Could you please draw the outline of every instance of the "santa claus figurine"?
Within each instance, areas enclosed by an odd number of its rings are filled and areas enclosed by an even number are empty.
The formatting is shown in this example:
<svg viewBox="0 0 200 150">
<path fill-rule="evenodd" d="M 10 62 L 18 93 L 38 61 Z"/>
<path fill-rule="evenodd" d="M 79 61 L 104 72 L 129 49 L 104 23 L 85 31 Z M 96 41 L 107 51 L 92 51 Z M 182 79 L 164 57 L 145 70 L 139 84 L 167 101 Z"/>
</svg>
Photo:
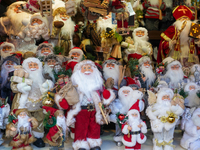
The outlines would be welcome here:
<svg viewBox="0 0 200 150">
<path fill-rule="evenodd" d="M 36 13 L 32 15 L 29 23 L 27 25 L 25 22 L 26 27 L 17 35 L 22 39 L 24 39 L 27 43 L 27 41 L 31 41 L 31 39 L 35 39 L 39 40 L 41 37 L 46 40 L 50 39 L 49 38 L 49 26 L 48 21 L 46 17 L 42 17 L 39 13 Z"/>
<path fill-rule="evenodd" d="M 190 107 L 188 108 L 196 107 L 200 106 L 200 99 L 197 95 L 197 92 L 199 92 L 200 88 L 198 85 L 192 82 L 188 83 L 187 83 L 184 88 L 184 92 L 188 93 L 188 95 L 185 99 L 185 106 Z"/>
<path fill-rule="evenodd" d="M 189 75 L 190 74 L 189 78 L 191 82 L 194 82 L 199 85 L 200 83 L 200 65 L 198 64 L 194 64 L 190 69 Z"/>
<path fill-rule="evenodd" d="M 114 100 L 115 96 L 112 90 L 103 90 L 103 80 L 100 73 L 95 64 L 95 63 L 89 60 L 84 60 L 75 65 L 73 73 L 71 77 L 71 80 L 74 86 L 76 86 L 79 94 L 79 101 L 77 104 L 73 105 L 71 110 L 68 112 L 67 117 L 67 125 L 69 126 L 75 122 L 75 137 L 73 145 L 74 150 L 87 149 L 94 150 L 98 150 L 102 149 L 100 147 L 102 143 L 102 141 L 100 137 L 100 124 L 103 124 L 104 120 L 102 116 L 101 111 L 99 105 L 101 102 L 101 92 L 103 91 L 103 103 L 106 105 L 108 105 Z"/>
<path fill-rule="evenodd" d="M 169 86 L 169 88 L 174 89 L 178 89 L 182 87 L 183 87 L 183 86 L 187 80 L 185 79 L 184 72 L 183 72 L 181 63 L 179 61 L 172 59 L 174 58 L 168 57 L 162 61 L 164 62 L 162 63 L 166 63 L 167 62 L 166 72 L 164 76 L 160 77 L 160 80 L 163 80 L 167 82 Z"/>
<path fill-rule="evenodd" d="M 137 27 L 139 28 L 134 29 L 133 34 L 134 43 L 134 47 L 132 49 L 131 47 L 127 49 L 126 53 L 130 54 L 131 53 L 137 53 L 143 55 L 147 55 L 151 56 L 153 53 L 152 45 L 148 42 L 149 37 L 148 36 L 148 32 L 145 28 L 141 27 Z"/>
<path fill-rule="evenodd" d="M 43 61 L 44 57 L 50 55 L 48 54 L 53 54 L 54 48 L 53 50 L 53 45 L 52 44 L 47 42 L 46 40 L 45 42 L 44 42 L 40 44 L 39 45 L 36 51 L 36 56 Z"/>
<path fill-rule="evenodd" d="M 56 125 L 50 128 L 49 131 L 44 139 L 44 142 L 49 144 L 50 145 L 54 147 L 57 147 L 62 148 L 64 145 L 64 138 L 66 137 L 67 129 L 64 113 L 62 110 L 58 110 L 54 108 L 45 106 L 43 106 L 43 110 L 44 109 L 47 111 L 45 112 L 50 112 L 50 115 L 53 115 L 56 119 Z"/>
<path fill-rule="evenodd" d="M 190 150 L 196 150 L 200 149 L 200 143 L 199 139 L 200 133 L 200 108 L 197 108 L 193 113 L 192 118 L 191 118 L 186 122 L 185 127 L 185 131 L 183 136 L 180 142 L 180 145 L 184 148 Z"/>
<path fill-rule="evenodd" d="M 45 79 L 51 79 L 55 84 L 54 69 L 56 68 L 53 68 L 57 65 L 62 65 L 61 62 L 61 61 L 58 56 L 57 56 L 53 54 L 48 54 L 50 55 L 45 56 L 44 60 L 43 73 Z"/>
<path fill-rule="evenodd" d="M 1 68 L 1 75 L 0 79 L 1 89 L 1 97 L 5 99 L 8 98 L 8 102 L 10 106 L 12 105 L 12 101 L 11 99 L 13 95 L 11 88 L 11 82 L 10 80 L 13 75 L 15 69 L 14 66 L 19 65 L 20 65 L 20 61 L 17 57 L 13 56 L 9 56 L 5 58 L 2 63 Z"/>
<path fill-rule="evenodd" d="M 72 59 L 67 62 L 65 62 L 66 66 L 66 70 L 71 69 L 73 71 L 75 66 L 78 62 L 82 61 L 84 55 L 82 50 L 78 47 L 75 47 L 71 49 L 69 53 L 69 57 Z"/>
<path fill-rule="evenodd" d="M 52 81 L 50 80 L 45 80 L 42 73 L 43 68 L 42 67 L 42 63 L 36 58 L 30 57 L 26 59 L 23 62 L 22 66 L 25 71 L 29 73 L 29 75 L 28 79 L 32 80 L 32 84 L 31 86 L 26 83 L 19 83 L 13 82 L 11 83 L 11 87 L 13 92 L 16 93 L 14 98 L 13 101 L 12 110 L 18 108 L 24 108 L 26 107 L 29 112 L 36 117 L 36 118 L 39 123 L 39 127 L 36 128 L 32 130 L 33 134 L 37 139 L 37 141 L 33 143 L 38 147 L 44 147 L 45 145 L 42 139 L 44 135 L 44 131 L 43 122 L 44 116 L 43 111 L 41 108 L 42 104 L 41 97 L 42 95 L 47 93 L 54 85 Z"/>
<path fill-rule="evenodd" d="M 152 64 L 151 66 L 151 61 L 150 57 L 146 56 L 143 56 L 143 57 L 139 59 L 139 68 L 140 72 L 144 75 L 145 79 L 143 78 L 145 80 L 141 80 L 142 89 L 143 88 L 149 89 L 149 86 L 152 86 L 156 78 L 156 76 L 154 72 L 153 71 Z M 143 84 L 142 84 L 143 82 L 142 81 L 146 82 Z"/>
<path fill-rule="evenodd" d="M 184 108 L 181 107 L 182 105 L 178 103 L 174 103 L 174 99 L 172 99 L 174 95 L 173 91 L 171 89 L 167 88 L 162 88 L 158 91 L 157 96 L 157 98 L 154 103 L 147 108 L 146 110 L 146 114 L 149 118 L 151 122 L 151 128 L 154 134 L 153 143 L 153 149 L 160 150 L 164 149 L 163 148 L 167 150 L 173 150 L 173 144 L 172 146 L 173 141 L 173 137 L 175 126 L 180 117 L 183 113 L 184 112 Z"/>
<path fill-rule="evenodd" d="M 192 16 L 192 12 L 188 7 L 184 5 L 181 5 L 176 7 L 173 11 L 173 15 L 176 20 L 174 24 L 161 34 L 161 39 L 158 52 L 157 58 L 157 62 L 159 62 L 159 63 L 165 58 L 169 56 L 177 60 L 180 60 L 181 64 L 185 67 L 190 67 L 192 64 L 200 62 L 198 56 L 200 52 L 199 48 L 200 44 L 199 43 L 199 39 L 196 39 L 189 37 L 189 34 L 192 22 L 191 20 Z"/>
<path fill-rule="evenodd" d="M 124 135 L 122 139 L 122 141 L 125 146 L 125 150 L 131 150 L 129 149 L 137 150 L 141 150 L 141 144 L 143 144 L 146 140 L 147 139 L 145 135 L 143 134 L 147 133 L 147 127 L 145 123 L 140 118 L 140 114 L 136 107 L 131 107 L 127 113 L 128 119 L 126 123 L 122 125 L 122 132 Z"/>
<path fill-rule="evenodd" d="M 3 42 L 1 43 L 0 44 L 1 57 L 1 61 L 2 60 L 8 56 L 11 56 L 13 52 L 14 54 L 15 50 L 15 46 L 11 43 L 7 42 Z"/>
<path fill-rule="evenodd" d="M 12 116 L 16 119 L 12 119 L 12 122 L 9 123 L 6 128 L 6 135 L 7 137 L 12 136 L 13 138 L 11 142 L 10 141 L 10 146 L 13 146 L 12 150 L 17 149 L 21 149 L 30 150 L 33 148 L 29 145 L 32 143 L 36 140 L 33 135 L 32 133 L 32 129 L 36 129 L 38 126 L 38 122 L 35 118 L 30 116 L 27 109 L 17 109 L 13 110 L 14 115 L 13 113 Z"/>
</svg>

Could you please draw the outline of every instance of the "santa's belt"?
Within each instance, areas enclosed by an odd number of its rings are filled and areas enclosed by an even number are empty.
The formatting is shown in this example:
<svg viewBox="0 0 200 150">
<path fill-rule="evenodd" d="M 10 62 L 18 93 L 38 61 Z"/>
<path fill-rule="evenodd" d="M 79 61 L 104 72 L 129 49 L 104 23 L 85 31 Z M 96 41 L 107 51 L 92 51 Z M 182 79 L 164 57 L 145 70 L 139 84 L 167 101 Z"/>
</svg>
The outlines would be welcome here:
<svg viewBox="0 0 200 150">
<path fill-rule="evenodd" d="M 94 111 L 95 109 L 95 108 L 94 104 L 90 104 L 92 103 L 88 104 L 86 105 L 88 106 L 81 106 L 81 109 L 87 109 L 89 111 Z"/>
<path fill-rule="evenodd" d="M 135 132 L 130 131 L 131 136 L 132 135 L 136 134 L 140 134 L 142 132 L 140 131 L 133 131 Z"/>
<path fill-rule="evenodd" d="M 30 132 L 31 131 L 27 131 L 23 132 L 25 131 L 21 131 L 17 133 L 20 134 L 29 134 Z"/>
</svg>

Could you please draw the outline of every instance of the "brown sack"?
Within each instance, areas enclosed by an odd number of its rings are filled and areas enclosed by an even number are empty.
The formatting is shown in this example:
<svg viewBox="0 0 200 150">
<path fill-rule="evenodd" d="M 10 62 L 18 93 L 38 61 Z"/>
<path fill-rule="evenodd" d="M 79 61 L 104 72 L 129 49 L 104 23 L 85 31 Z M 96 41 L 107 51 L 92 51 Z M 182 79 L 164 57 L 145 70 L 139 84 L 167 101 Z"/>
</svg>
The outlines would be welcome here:
<svg viewBox="0 0 200 150">
<path fill-rule="evenodd" d="M 79 96 L 74 86 L 73 86 L 71 81 L 69 81 L 63 88 L 58 91 L 60 92 L 58 92 L 61 97 L 66 99 L 69 105 L 74 105 L 78 103 L 79 101 Z"/>
</svg>

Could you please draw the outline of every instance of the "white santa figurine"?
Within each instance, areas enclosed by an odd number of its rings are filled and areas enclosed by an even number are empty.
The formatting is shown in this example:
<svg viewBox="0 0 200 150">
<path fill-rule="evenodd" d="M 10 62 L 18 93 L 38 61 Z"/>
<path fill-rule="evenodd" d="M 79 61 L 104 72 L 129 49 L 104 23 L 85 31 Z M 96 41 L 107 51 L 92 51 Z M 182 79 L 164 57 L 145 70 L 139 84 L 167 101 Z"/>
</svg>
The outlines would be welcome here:
<svg viewBox="0 0 200 150">
<path fill-rule="evenodd" d="M 9 56 L 13 55 L 11 54 L 15 52 L 15 46 L 11 43 L 7 42 L 4 42 L 0 43 L 0 48 L 1 54 L 0 52 L 1 57 L 1 61 L 2 60 L 8 56 Z"/>
<path fill-rule="evenodd" d="M 48 54 L 53 54 L 54 48 L 53 50 L 53 45 L 52 44 L 47 42 L 46 40 L 45 42 L 44 42 L 40 44 L 39 45 L 36 51 L 36 55 L 37 57 L 42 59 L 43 58 L 44 60 L 44 57 L 50 55 Z"/>
<path fill-rule="evenodd" d="M 81 62 L 84 56 L 84 54 L 82 50 L 78 47 L 75 47 L 71 49 L 69 53 L 69 58 L 71 58 L 69 61 L 65 62 L 66 66 L 66 70 L 71 69 L 73 72 L 75 65 L 79 62 Z"/>
<path fill-rule="evenodd" d="M 191 118 L 186 122 L 185 127 L 185 131 L 183 136 L 180 142 L 180 145 L 184 148 L 188 150 L 199 150 L 200 148 L 200 138 L 199 140 L 200 134 L 200 108 L 197 108 L 193 113 L 192 118 Z"/>
<path fill-rule="evenodd" d="M 27 41 L 31 41 L 31 39 L 37 39 L 37 40 L 41 38 L 41 37 L 46 40 L 50 39 L 49 38 L 49 26 L 48 21 L 46 17 L 42 17 L 39 13 L 36 13 L 31 16 L 30 21 L 27 25 L 25 22 L 26 27 L 17 35 L 22 39 L 24 39 L 27 43 Z"/>
<path fill-rule="evenodd" d="M 138 107 L 131 107 L 127 113 L 128 119 L 126 123 L 122 125 L 122 132 L 124 135 L 122 139 L 122 141 L 125 146 L 125 150 L 141 150 L 141 144 L 143 144 L 146 140 L 147 139 L 145 135 L 143 134 L 147 133 L 147 127 L 145 123 L 140 118 L 140 114 L 138 110 Z"/>
<path fill-rule="evenodd" d="M 184 72 L 183 72 L 181 63 L 179 61 L 172 59 L 174 58 L 168 57 L 163 60 L 163 63 L 166 63 L 167 62 L 166 74 L 164 76 L 160 77 L 160 80 L 163 80 L 167 82 L 169 86 L 169 88 L 174 89 L 178 89 L 182 87 L 183 87 L 183 86 L 187 80 L 185 78 Z"/>
<path fill-rule="evenodd" d="M 146 114 L 149 118 L 151 123 L 151 128 L 154 134 L 153 143 L 153 149 L 156 150 L 166 150 L 173 150 L 173 144 L 172 146 L 173 141 L 173 137 L 175 126 L 180 117 L 183 113 L 184 112 L 184 108 L 177 104 L 176 105 L 172 105 L 173 101 L 172 99 L 174 95 L 173 91 L 169 88 L 162 88 L 158 91 L 157 96 L 157 98 L 155 103 L 149 106 L 146 110 Z"/>
<path fill-rule="evenodd" d="M 35 129 L 32 130 L 33 134 L 37 139 L 34 143 L 37 147 L 44 147 L 45 145 L 42 139 L 44 135 L 44 131 L 43 122 L 44 116 L 43 111 L 41 108 L 42 104 L 41 97 L 42 95 L 47 93 L 54 85 L 52 81 L 50 80 L 45 80 L 42 73 L 43 68 L 42 67 L 42 61 L 41 63 L 39 59 L 32 57 L 26 58 L 23 62 L 22 66 L 25 71 L 29 73 L 29 75 L 28 79 L 32 80 L 32 85 L 30 86 L 27 84 L 22 82 L 22 83 L 11 82 L 11 87 L 14 93 L 16 93 L 14 98 L 13 101 L 12 110 L 18 108 L 27 108 L 28 111 L 37 119 L 39 123 L 39 127 Z"/>
<path fill-rule="evenodd" d="M 153 68 L 151 64 L 151 60 L 150 57 L 146 56 L 143 56 L 143 57 L 139 59 L 139 69 L 141 73 L 145 75 L 145 87 L 142 88 L 149 88 L 149 86 L 152 86 L 156 78 L 156 76 L 154 72 L 153 73 Z"/>
<path fill-rule="evenodd" d="M 89 60 L 84 60 L 80 62 L 75 66 L 72 76 L 71 77 L 72 84 L 77 87 L 77 90 L 79 94 L 79 101 L 77 104 L 73 105 L 71 110 L 68 112 L 67 119 L 67 125 L 69 126 L 75 122 L 75 137 L 73 145 L 74 150 L 85 149 L 98 150 L 102 149 L 100 147 L 102 143 L 102 141 L 100 137 L 100 124 L 103 124 L 103 118 L 100 111 L 99 104 L 101 101 L 101 95 L 100 93 L 103 91 L 103 98 L 103 104 L 107 105 L 109 104 L 114 100 L 115 96 L 112 90 L 103 90 L 103 80 L 101 74 L 97 68 L 94 62 L 93 62 Z"/>
<path fill-rule="evenodd" d="M 200 65 L 198 64 L 194 64 L 190 69 L 190 74 L 189 78 L 191 82 L 196 82 L 198 85 L 200 82 Z"/>
</svg>

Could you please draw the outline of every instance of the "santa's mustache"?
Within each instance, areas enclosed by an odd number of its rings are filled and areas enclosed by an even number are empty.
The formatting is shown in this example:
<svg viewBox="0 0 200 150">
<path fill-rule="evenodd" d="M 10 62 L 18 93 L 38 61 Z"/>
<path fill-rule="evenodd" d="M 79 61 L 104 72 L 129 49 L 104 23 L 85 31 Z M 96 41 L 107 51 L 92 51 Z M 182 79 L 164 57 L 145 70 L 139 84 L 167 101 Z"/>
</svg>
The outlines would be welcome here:
<svg viewBox="0 0 200 150">
<path fill-rule="evenodd" d="M 49 54 L 49 52 L 44 52 L 41 54 Z"/>
<path fill-rule="evenodd" d="M 32 26 L 40 25 L 38 23 L 34 23 Z"/>
<path fill-rule="evenodd" d="M 38 69 L 36 68 L 31 68 L 30 71 L 36 71 Z"/>
<path fill-rule="evenodd" d="M 86 71 L 85 70 L 84 74 L 88 75 L 92 73 L 90 71 Z"/>
</svg>

